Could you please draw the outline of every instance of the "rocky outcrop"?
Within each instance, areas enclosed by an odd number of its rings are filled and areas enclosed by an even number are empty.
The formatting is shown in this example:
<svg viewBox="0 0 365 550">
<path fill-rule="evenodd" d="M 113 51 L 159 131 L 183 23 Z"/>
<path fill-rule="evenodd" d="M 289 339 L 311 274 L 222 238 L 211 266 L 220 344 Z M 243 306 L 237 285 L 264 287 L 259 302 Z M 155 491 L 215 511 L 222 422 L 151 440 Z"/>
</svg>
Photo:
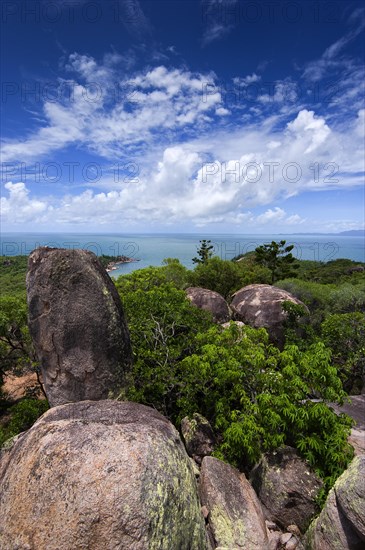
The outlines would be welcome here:
<svg viewBox="0 0 365 550">
<path fill-rule="evenodd" d="M 202 464 L 200 482 L 200 489 L 201 503 L 207 510 L 208 531 L 211 543 L 214 548 L 241 550 L 263 550 L 268 548 L 268 540 L 264 518 L 260 504 L 254 491 L 245 476 L 229 465 L 213 457 L 204 457 Z"/>
<path fill-rule="evenodd" d="M 300 458 L 295 449 L 286 446 L 263 456 L 260 462 L 251 472 L 250 479 L 257 494 L 266 511 L 267 518 L 272 520 L 285 529 L 292 524 L 297 525 L 302 533 L 306 530 L 313 516 L 318 510 L 314 501 L 322 485 L 321 481 L 310 469 L 306 462 Z"/>
<path fill-rule="evenodd" d="M 36 249 L 29 256 L 27 279 L 27 292 L 29 311 L 29 328 L 37 355 L 41 364 L 44 387 L 51 406 L 88 399 L 95 400 L 116 396 L 123 390 L 132 359 L 130 340 L 121 302 L 114 285 L 95 255 L 90 252 L 79 250 L 53 249 L 45 247 Z"/>
<path fill-rule="evenodd" d="M 363 542 L 365 542 L 365 455 L 355 458 L 347 470 L 342 475 L 336 483 L 334 488 L 338 504 L 341 510 L 354 530 Z"/>
<path fill-rule="evenodd" d="M 305 550 L 360 550 L 364 549 L 365 535 L 365 455 L 354 459 L 350 466 L 338 479 L 328 495 L 325 505 L 319 517 L 314 520 L 307 531 L 305 539 Z"/>
<path fill-rule="evenodd" d="M 286 319 L 286 314 L 282 308 L 283 301 L 289 301 L 302 306 L 308 311 L 306 307 L 303 303 L 288 292 L 274 286 L 263 284 L 252 284 L 241 289 L 234 294 L 230 306 L 233 312 L 233 317 L 237 320 L 244 322 L 255 328 L 266 328 L 272 341 L 279 345 L 283 345 L 284 335 L 283 324 Z"/>
<path fill-rule="evenodd" d="M 350 399 L 341 405 L 334 403 L 329 404 L 337 414 L 344 413 L 350 416 L 355 422 L 355 427 L 351 429 L 351 432 L 348 441 L 354 448 L 355 455 L 365 455 L 365 395 L 355 395 L 350 397 Z"/>
<path fill-rule="evenodd" d="M 204 521 L 198 500 L 196 483 L 191 464 L 176 430 L 168 420 L 154 410 L 139 404 L 110 401 L 87 401 L 55 407 L 42 416 L 30 430 L 18 438 L 0 458 L 0 550 L 28 549 L 33 550 L 100 549 L 157 550 L 206 550 L 207 546 Z"/>
<path fill-rule="evenodd" d="M 198 287 L 189 287 L 186 291 L 187 296 L 193 305 L 197 307 L 208 311 L 212 313 L 214 322 L 223 323 L 229 321 L 231 316 L 228 304 L 220 294 L 214 291 Z"/>
<path fill-rule="evenodd" d="M 187 417 L 183 418 L 181 425 L 181 431 L 187 452 L 198 464 L 201 464 L 203 457 L 211 455 L 214 449 L 215 441 L 215 437 L 211 426 L 207 419 L 198 413 L 194 413 L 191 418 Z"/>
</svg>

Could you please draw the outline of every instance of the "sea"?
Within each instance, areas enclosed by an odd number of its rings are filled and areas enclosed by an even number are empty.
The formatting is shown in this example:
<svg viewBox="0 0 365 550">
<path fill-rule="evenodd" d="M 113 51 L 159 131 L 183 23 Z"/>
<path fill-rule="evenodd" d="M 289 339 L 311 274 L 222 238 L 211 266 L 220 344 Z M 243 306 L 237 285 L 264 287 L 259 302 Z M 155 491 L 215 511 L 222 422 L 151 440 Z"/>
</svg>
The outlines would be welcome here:
<svg viewBox="0 0 365 550">
<path fill-rule="evenodd" d="M 134 261 L 120 265 L 109 275 L 116 277 L 149 266 L 161 266 L 164 259 L 169 258 L 176 258 L 189 269 L 194 266 L 192 259 L 196 255 L 202 239 L 210 240 L 213 247 L 213 253 L 222 259 L 230 260 L 235 256 L 254 250 L 259 245 L 273 241 L 285 240 L 287 245 L 295 245 L 291 253 L 298 259 L 326 262 L 341 258 L 346 258 L 356 261 L 365 262 L 365 245 L 363 236 L 322 235 L 281 235 L 269 234 L 265 235 L 243 234 L 156 234 L 121 234 L 117 233 L 103 234 L 53 233 L 2 233 L 0 242 L 1 246 L 1 255 L 5 256 L 20 255 L 28 255 L 31 251 L 40 246 L 58 247 L 72 249 L 80 248 L 91 251 L 98 255 L 104 254 L 116 256 L 121 255 L 127 256 Z"/>
</svg>

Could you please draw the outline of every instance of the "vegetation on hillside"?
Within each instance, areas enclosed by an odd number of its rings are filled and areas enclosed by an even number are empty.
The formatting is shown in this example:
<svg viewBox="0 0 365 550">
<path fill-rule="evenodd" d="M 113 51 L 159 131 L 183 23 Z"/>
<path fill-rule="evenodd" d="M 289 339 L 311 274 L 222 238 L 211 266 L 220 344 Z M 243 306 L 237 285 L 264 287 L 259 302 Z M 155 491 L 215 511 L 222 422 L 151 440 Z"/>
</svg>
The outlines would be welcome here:
<svg viewBox="0 0 365 550">
<path fill-rule="evenodd" d="M 124 305 L 134 350 L 133 382 L 128 391 L 128 398 L 154 407 L 170 418 L 178 428 L 184 416 L 199 412 L 211 422 L 219 443 L 215 455 L 247 471 L 257 461 L 261 453 L 284 444 L 294 445 L 324 480 L 326 491 L 349 463 L 353 452 L 347 441 L 352 422 L 344 415 L 337 416 L 327 403 L 332 402 L 342 403 L 348 392 L 359 392 L 363 381 L 365 348 L 365 272 L 359 269 L 364 266 L 346 259 L 326 263 L 291 260 L 291 251 L 284 241 L 258 247 L 255 251 L 230 261 L 211 256 L 210 241 L 201 241 L 194 270 L 187 270 L 177 259 L 167 258 L 161 267 L 149 267 L 118 278 L 116 286 Z M 233 322 L 227 330 L 214 324 L 209 313 L 191 306 L 183 290 L 190 286 L 199 286 L 219 292 L 229 301 L 234 292 L 249 284 L 258 283 L 270 284 L 274 280 L 276 285 L 291 292 L 308 306 L 311 313 L 309 319 L 305 308 L 288 302 L 283 305 L 287 313 L 285 346 L 281 351 L 271 343 L 265 330 L 237 326 Z M 18 372 L 37 368 L 26 324 L 25 276 L 26 261 L 24 257 L 0 258 L 0 384 L 8 371 Z M 27 398 L 13 405 L 0 393 L 0 402 L 3 415 L 0 419 L 0 444 L 8 437 L 28 427 L 47 406 Z"/>
</svg>

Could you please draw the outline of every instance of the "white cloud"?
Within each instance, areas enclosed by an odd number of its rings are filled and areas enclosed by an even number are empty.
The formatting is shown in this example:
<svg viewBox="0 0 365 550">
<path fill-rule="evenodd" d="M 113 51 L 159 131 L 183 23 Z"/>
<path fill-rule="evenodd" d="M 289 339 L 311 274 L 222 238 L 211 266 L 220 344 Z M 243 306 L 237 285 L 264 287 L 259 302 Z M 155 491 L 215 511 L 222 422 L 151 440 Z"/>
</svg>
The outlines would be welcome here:
<svg viewBox="0 0 365 550">
<path fill-rule="evenodd" d="M 48 217 L 44 214 L 51 212 L 52 207 L 44 201 L 29 198 L 29 192 L 24 183 L 21 182 L 13 184 L 12 182 L 7 182 L 4 187 L 9 193 L 9 198 L 1 197 L 0 202 L 0 206 L 1 216 L 4 222 L 10 221 L 14 223 L 35 222 L 40 222 Z"/>
<path fill-rule="evenodd" d="M 239 86 L 246 87 L 261 80 L 261 76 L 256 74 L 257 73 L 252 73 L 252 75 L 248 75 L 244 77 L 235 77 L 233 80 L 234 84 Z"/>
<path fill-rule="evenodd" d="M 313 111 L 302 110 L 300 112 L 295 120 L 287 124 L 288 129 L 296 140 L 300 142 L 301 146 L 305 141 L 308 145 L 304 151 L 305 154 L 313 152 L 326 141 L 331 132 L 324 119 L 320 117 L 316 117 Z"/>
<path fill-rule="evenodd" d="M 155 158 L 151 158 L 135 182 L 127 180 L 114 184 L 113 190 L 105 183 L 103 192 L 87 189 L 81 194 L 64 196 L 61 200 L 50 197 L 46 200 L 33 197 L 23 183 L 7 184 L 5 188 L 10 197 L 2 197 L 2 210 L 6 221 L 41 220 L 59 223 L 85 223 L 93 219 L 95 223 L 144 222 L 205 224 L 222 222 L 250 224 L 253 219 L 259 225 L 279 224 L 283 226 L 301 224 L 304 220 L 297 214 L 288 214 L 280 207 L 270 207 L 256 218 L 250 214 L 252 208 L 269 205 L 276 201 L 306 191 L 348 187 L 362 184 L 363 153 L 358 133 L 365 112 L 359 112 L 357 121 L 348 127 L 344 136 L 330 129 L 323 117 L 316 116 L 314 112 L 302 110 L 281 133 L 269 126 L 259 131 L 253 129 L 239 129 L 229 133 L 223 128 L 212 135 L 161 149 Z M 337 172 L 330 163 L 335 161 L 339 164 Z"/>
<path fill-rule="evenodd" d="M 195 130 L 210 121 L 209 114 L 216 112 L 220 117 L 229 113 L 223 108 L 221 95 L 218 91 L 204 96 L 203 91 L 206 82 L 211 82 L 215 75 L 205 75 L 177 69 L 170 70 L 163 66 L 157 67 L 149 71 L 141 72 L 134 77 L 117 82 L 116 77 L 109 69 L 98 65 L 93 58 L 72 53 L 69 64 L 88 82 L 82 85 L 72 81 L 68 83 L 72 88 L 73 93 L 71 101 L 45 102 L 43 112 L 48 124 L 21 141 L 5 141 L 2 148 L 2 162 L 25 161 L 43 156 L 75 143 L 109 159 L 128 153 L 127 148 L 143 142 L 146 149 L 156 138 L 156 129 L 163 141 L 163 130 L 176 132 L 182 128 L 194 125 Z M 89 88 L 88 83 L 101 85 Z"/>
</svg>

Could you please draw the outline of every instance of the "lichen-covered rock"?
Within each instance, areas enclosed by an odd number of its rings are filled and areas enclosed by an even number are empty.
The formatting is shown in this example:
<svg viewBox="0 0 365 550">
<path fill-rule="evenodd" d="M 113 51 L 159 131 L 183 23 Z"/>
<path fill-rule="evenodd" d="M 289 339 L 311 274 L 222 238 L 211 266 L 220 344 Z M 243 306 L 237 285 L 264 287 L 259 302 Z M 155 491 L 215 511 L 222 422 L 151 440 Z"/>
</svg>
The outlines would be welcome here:
<svg viewBox="0 0 365 550">
<path fill-rule="evenodd" d="M 354 530 L 348 521 L 338 505 L 334 488 L 332 488 L 328 496 L 324 507 L 319 516 L 311 524 L 305 535 L 304 546 L 306 550 L 363 550 L 364 544 Z"/>
<path fill-rule="evenodd" d="M 208 519 L 208 530 L 211 540 L 215 547 L 233 550 L 263 550 L 268 548 L 268 540 L 264 518 L 259 501 L 253 489 L 243 474 L 239 473 L 235 468 L 213 457 L 204 457 L 202 464 L 200 482 L 200 493 L 202 505 L 206 507 L 209 512 Z"/>
<path fill-rule="evenodd" d="M 211 455 L 214 449 L 215 441 L 214 433 L 210 424 L 207 419 L 198 413 L 194 413 L 191 418 L 187 417 L 183 418 L 181 425 L 181 431 L 186 449 L 189 455 L 200 464 L 204 456 L 208 456 Z"/>
<path fill-rule="evenodd" d="M 359 537 L 365 542 L 365 454 L 354 458 L 347 470 L 342 474 L 335 484 L 334 489 L 337 499 L 338 505 L 343 513 L 346 517 Z"/>
<path fill-rule="evenodd" d="M 2 457 L 0 463 L 0 550 L 26 549 L 31 550 L 113 550 L 117 549 L 140 550 L 207 550 L 205 526 L 197 491 L 197 486 L 190 462 L 178 433 L 169 421 L 154 410 L 139 404 L 108 400 L 104 401 L 84 401 L 52 408 L 39 419 Z"/>
<path fill-rule="evenodd" d="M 283 529 L 292 524 L 296 524 L 303 533 L 307 528 L 313 516 L 318 510 L 315 501 L 317 495 L 322 486 L 322 482 L 315 473 L 311 471 L 307 463 L 299 457 L 295 449 L 286 446 L 264 455 L 258 464 L 251 472 L 250 479 L 261 502 L 267 511 L 268 519 L 277 522 Z"/>
<path fill-rule="evenodd" d="M 187 296 L 193 305 L 204 310 L 206 310 L 212 313 L 214 322 L 223 323 L 229 321 L 231 317 L 229 306 L 223 297 L 218 293 L 211 290 L 198 287 L 189 287 L 186 291 Z"/>
<path fill-rule="evenodd" d="M 255 328 L 266 328 L 269 334 L 271 340 L 280 345 L 284 343 L 284 335 L 283 324 L 287 316 L 282 307 L 283 301 L 289 301 L 302 306 L 308 311 L 306 307 L 303 303 L 288 292 L 277 287 L 265 284 L 253 284 L 242 288 L 234 294 L 230 306 L 233 312 L 233 317 L 237 320 L 241 321 Z"/>
<path fill-rule="evenodd" d="M 37 355 L 41 364 L 44 387 L 51 406 L 83 400 L 96 400 L 117 396 L 126 385 L 126 374 L 130 369 L 132 354 L 129 334 L 119 296 L 114 285 L 97 258 L 93 253 L 81 250 L 54 249 L 43 247 L 32 252 L 29 257 L 27 279 L 27 294 L 29 310 L 29 328 Z"/>
</svg>

